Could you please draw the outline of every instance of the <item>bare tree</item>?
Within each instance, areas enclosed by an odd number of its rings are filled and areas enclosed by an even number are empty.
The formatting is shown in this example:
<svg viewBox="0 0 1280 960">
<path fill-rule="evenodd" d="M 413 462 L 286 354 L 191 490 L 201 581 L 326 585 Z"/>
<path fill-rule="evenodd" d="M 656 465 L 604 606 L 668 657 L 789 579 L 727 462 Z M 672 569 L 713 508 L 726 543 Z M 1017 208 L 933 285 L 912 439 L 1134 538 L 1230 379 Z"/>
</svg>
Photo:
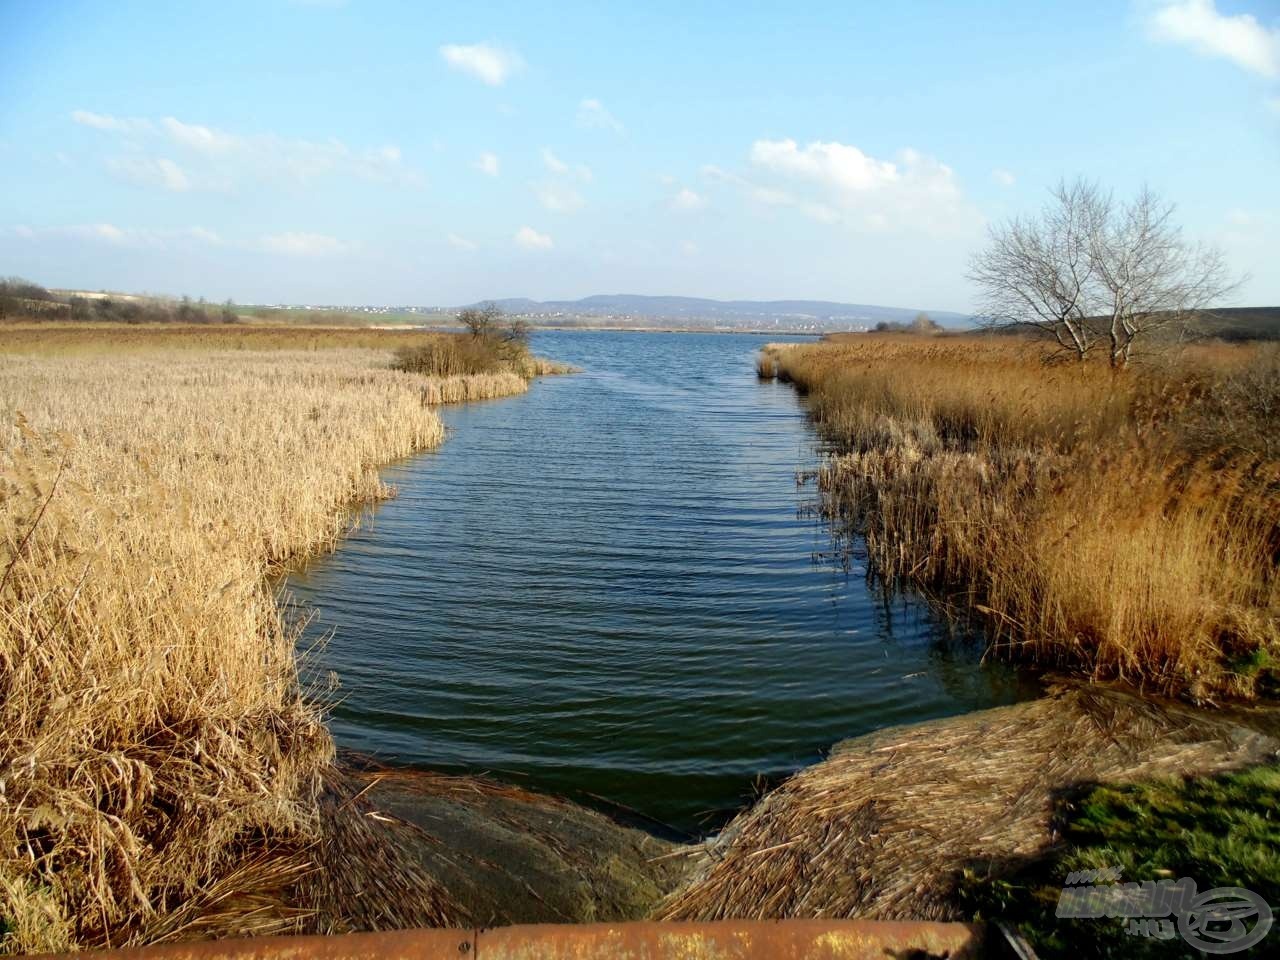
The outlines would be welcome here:
<svg viewBox="0 0 1280 960">
<path fill-rule="evenodd" d="M 492 302 L 486 302 L 477 306 L 465 308 L 458 313 L 458 320 L 474 338 L 490 338 L 510 344 L 527 344 L 530 332 L 529 324 L 521 318 L 508 318 L 502 309 Z"/>
<path fill-rule="evenodd" d="M 468 331 L 473 337 L 483 337 L 495 333 L 503 314 L 501 309 L 495 304 L 491 302 L 486 302 L 474 307 L 463 308 L 459 313 L 457 319 Z"/>
<path fill-rule="evenodd" d="M 1033 328 L 1049 334 L 1062 349 L 1083 362 L 1096 347 L 1103 346 L 1114 369 L 1127 367 L 1136 344 L 1185 328 L 1193 315 L 1227 296 L 1239 283 L 1230 278 L 1220 251 L 1188 245 L 1172 218 L 1174 207 L 1146 188 L 1121 208 L 1093 182 L 1078 180 L 1071 185 L 1061 182 L 1036 218 L 1016 219 L 991 229 L 988 247 L 973 259 L 969 276 L 980 288 L 984 322 L 990 326 Z"/>
<path fill-rule="evenodd" d="M 1110 202 L 1093 183 L 1080 180 L 1071 185 L 1060 183 L 1052 192 L 1051 200 L 1036 217 L 1016 219 L 990 228 L 988 247 L 972 260 L 969 276 L 980 288 L 983 319 L 988 326 L 1034 328 L 1051 336 L 1061 348 L 1083 362 L 1096 345 L 1097 337 L 1088 320 L 1090 291 L 1096 279 L 1091 254 L 1093 236 L 1110 215 Z"/>
<path fill-rule="evenodd" d="M 1146 188 L 1095 231 L 1090 244 L 1098 297 L 1094 318 L 1099 333 L 1107 339 L 1109 361 L 1114 368 L 1127 367 L 1136 343 L 1168 332 L 1184 333 L 1193 315 L 1228 296 L 1241 282 L 1232 279 L 1220 251 L 1213 248 L 1189 246 L 1172 220 L 1175 207 Z"/>
<path fill-rule="evenodd" d="M 467 330 L 473 339 L 479 342 L 494 355 L 508 362 L 517 362 L 527 355 L 531 328 L 527 321 L 518 317 L 508 317 L 502 309 L 493 302 L 485 302 L 477 306 L 465 308 L 458 313 L 458 320 Z"/>
</svg>

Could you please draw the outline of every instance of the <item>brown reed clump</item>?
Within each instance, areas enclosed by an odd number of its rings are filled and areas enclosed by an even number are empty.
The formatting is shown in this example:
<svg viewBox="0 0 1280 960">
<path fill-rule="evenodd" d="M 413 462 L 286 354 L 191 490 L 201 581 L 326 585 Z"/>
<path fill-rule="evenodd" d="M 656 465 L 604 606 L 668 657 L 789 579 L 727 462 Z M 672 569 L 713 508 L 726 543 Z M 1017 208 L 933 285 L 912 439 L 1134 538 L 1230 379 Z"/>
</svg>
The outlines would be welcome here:
<svg viewBox="0 0 1280 960">
<path fill-rule="evenodd" d="M 1252 696 L 1273 683 L 1280 660 L 1280 455 L 1280 421 L 1270 413 L 1280 395 L 1280 367 L 1263 347 L 1197 347 L 1121 375 L 1097 364 L 1050 365 L 1035 344 L 1015 338 L 954 337 L 930 339 L 865 337 L 801 346 L 770 346 L 761 361 L 808 394 L 811 412 L 836 451 L 820 471 L 819 483 L 837 535 L 864 537 L 875 575 L 887 581 L 914 584 L 958 612 L 982 621 L 1001 655 L 1203 697 L 1224 694 Z"/>
<path fill-rule="evenodd" d="M 317 350 L 293 330 L 281 341 L 216 339 L 197 350 L 176 331 L 130 331 L 126 343 L 86 350 L 84 334 L 48 326 L 49 342 L 6 340 L 0 364 L 0 950 L 23 952 L 136 944 L 176 938 L 288 931 L 377 922 L 443 922 L 452 918 L 447 897 L 410 871 L 398 878 L 400 907 L 365 905 L 344 919 L 318 866 L 365 844 L 359 824 L 324 808 L 334 749 L 320 707 L 299 682 L 295 629 L 283 618 L 267 579 L 286 563 L 332 546 L 351 523 L 350 505 L 387 496 L 377 465 L 441 443 L 444 428 L 429 404 L 519 392 L 527 382 L 514 374 L 439 382 L 389 369 L 389 350 L 345 346 L 347 331 Z"/>
</svg>

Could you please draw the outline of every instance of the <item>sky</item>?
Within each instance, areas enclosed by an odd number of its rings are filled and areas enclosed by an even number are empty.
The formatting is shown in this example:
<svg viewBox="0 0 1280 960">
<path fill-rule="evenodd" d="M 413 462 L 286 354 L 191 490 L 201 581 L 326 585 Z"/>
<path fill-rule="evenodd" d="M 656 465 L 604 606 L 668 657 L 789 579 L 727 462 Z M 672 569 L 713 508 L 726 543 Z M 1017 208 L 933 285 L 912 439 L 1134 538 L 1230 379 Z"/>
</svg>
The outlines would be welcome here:
<svg viewBox="0 0 1280 960">
<path fill-rule="evenodd" d="M 792 3 L 715 2 L 399 3 L 374 0 L 58 3 L 0 0 L 0 272 L 58 287 L 180 294 L 247 303 L 458 304 L 500 297 L 571 298 L 605 292 L 757 299 L 805 298 L 970 311 L 975 296 L 965 268 L 992 223 L 1037 210 L 1060 178 L 1094 178 L 1123 198 L 1146 184 L 1175 204 L 1187 238 L 1221 247 L 1235 272 L 1249 277 L 1233 300 L 1240 306 L 1280 302 L 1280 0 L 1078 0 L 1061 4 L 1012 2 Z"/>
</svg>

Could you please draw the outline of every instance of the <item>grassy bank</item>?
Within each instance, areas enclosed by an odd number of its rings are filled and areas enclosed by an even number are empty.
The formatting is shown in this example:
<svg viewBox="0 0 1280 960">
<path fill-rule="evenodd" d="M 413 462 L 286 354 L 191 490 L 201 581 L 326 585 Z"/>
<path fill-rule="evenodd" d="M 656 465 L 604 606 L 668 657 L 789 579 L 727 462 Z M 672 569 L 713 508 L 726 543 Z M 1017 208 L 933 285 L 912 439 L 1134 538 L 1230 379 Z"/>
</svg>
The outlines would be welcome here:
<svg viewBox="0 0 1280 960">
<path fill-rule="evenodd" d="M 359 331 L 133 328 L 126 332 L 45 327 L 36 332 L 7 330 L 0 365 L 0 835 L 0 946 L 13 952 L 118 945 L 193 936 L 344 926 L 343 912 L 369 906 L 338 901 L 348 892 L 318 880 L 315 868 L 351 845 L 350 831 L 337 831 L 320 808 L 334 753 L 321 706 L 299 680 L 295 633 L 265 582 L 269 574 L 290 561 L 330 548 L 348 526 L 350 504 L 387 496 L 377 465 L 440 443 L 445 433 L 430 403 L 504 395 L 526 389 L 527 378 L 508 370 L 440 380 L 391 369 L 392 352 L 403 336 Z M 423 878 L 408 878 L 398 921 L 447 921 L 447 900 Z"/>
<path fill-rule="evenodd" d="M 864 538 L 873 573 L 890 583 L 910 583 L 985 625 L 998 654 L 1201 697 L 1225 694 L 1252 696 L 1274 684 L 1280 655 L 1280 354 L 1272 345 L 1195 346 L 1119 374 L 1095 364 L 1050 364 L 1035 343 L 1015 338 L 851 336 L 817 344 L 767 347 L 760 359 L 760 374 L 788 379 L 809 396 L 811 413 L 835 451 L 818 479 L 838 532 Z"/>
<path fill-rule="evenodd" d="M 1066 919 L 1055 916 L 1059 897 L 1073 871 L 1109 871 L 1123 883 L 1188 878 L 1195 880 L 1200 891 L 1223 887 L 1242 887 L 1259 895 L 1271 905 L 1280 901 L 1280 827 L 1275 818 L 1280 802 L 1280 765 L 1271 762 L 1240 772 L 1202 778 L 1149 780 L 1127 785 L 1096 787 L 1078 797 L 1060 802 L 1056 817 L 1062 842 L 1048 857 L 1001 865 L 1003 872 L 993 873 L 990 865 L 973 865 L 959 888 L 962 908 L 979 918 L 997 918 L 1016 925 L 1043 958 L 1098 957 L 1169 957 L 1179 948 L 1158 938 L 1127 934 L 1125 918 Z M 1269 956 L 1265 942 L 1243 956 Z M 1196 954 L 1184 946 L 1186 956 Z"/>
</svg>

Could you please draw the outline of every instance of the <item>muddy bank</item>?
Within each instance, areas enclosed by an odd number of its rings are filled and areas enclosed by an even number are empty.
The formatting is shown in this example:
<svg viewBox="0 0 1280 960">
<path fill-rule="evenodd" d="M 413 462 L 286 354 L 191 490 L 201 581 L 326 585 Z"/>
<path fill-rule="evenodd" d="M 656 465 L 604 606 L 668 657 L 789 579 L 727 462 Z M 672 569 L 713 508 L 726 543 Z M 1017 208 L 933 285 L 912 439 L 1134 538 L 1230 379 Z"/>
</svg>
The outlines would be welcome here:
<svg viewBox="0 0 1280 960">
<path fill-rule="evenodd" d="M 887 919 L 959 919 L 952 897 L 962 868 L 1001 863 L 1042 853 L 1055 842 L 1052 818 L 1055 800 L 1093 783 L 1218 772 L 1275 757 L 1280 740 L 1227 715 L 1151 701 L 1107 686 L 1056 686 L 1042 699 L 954 718 L 888 729 L 836 745 L 828 759 L 797 774 L 733 821 L 719 836 L 706 842 L 682 887 L 654 912 L 661 919 L 699 920 L 804 917 Z"/>
</svg>

